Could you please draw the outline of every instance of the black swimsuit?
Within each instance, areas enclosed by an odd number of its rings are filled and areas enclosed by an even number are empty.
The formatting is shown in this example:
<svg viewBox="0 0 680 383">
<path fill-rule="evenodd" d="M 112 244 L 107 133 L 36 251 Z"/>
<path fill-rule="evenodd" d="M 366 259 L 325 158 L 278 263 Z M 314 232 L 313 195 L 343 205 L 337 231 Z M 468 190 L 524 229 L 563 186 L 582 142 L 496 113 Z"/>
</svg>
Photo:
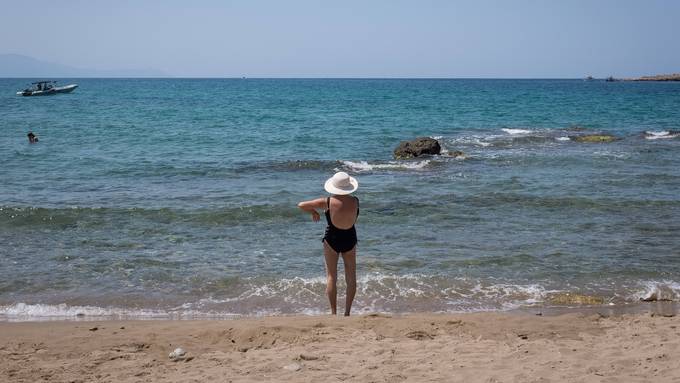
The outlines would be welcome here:
<svg viewBox="0 0 680 383">
<path fill-rule="evenodd" d="M 344 230 L 345 229 L 340 229 L 334 226 L 331 220 L 330 213 L 330 197 L 327 198 L 327 205 L 328 209 L 325 211 L 325 215 L 328 225 L 322 241 L 326 241 L 332 249 L 338 253 L 344 253 L 353 249 L 357 242 L 356 230 L 354 224 L 351 228 Z M 358 199 L 357 199 L 357 218 L 359 214 Z"/>
</svg>

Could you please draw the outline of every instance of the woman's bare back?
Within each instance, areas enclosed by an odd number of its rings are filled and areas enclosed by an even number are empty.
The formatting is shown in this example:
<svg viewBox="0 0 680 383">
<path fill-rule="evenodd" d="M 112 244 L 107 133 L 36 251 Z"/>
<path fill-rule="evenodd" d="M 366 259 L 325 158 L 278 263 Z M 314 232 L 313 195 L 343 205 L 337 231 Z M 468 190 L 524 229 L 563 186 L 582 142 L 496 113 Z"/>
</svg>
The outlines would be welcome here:
<svg viewBox="0 0 680 383">
<path fill-rule="evenodd" d="M 346 195 L 334 195 L 329 198 L 329 205 L 328 207 L 333 225 L 339 229 L 346 230 L 351 228 L 356 222 L 358 210 L 358 201 L 355 197 Z"/>
</svg>

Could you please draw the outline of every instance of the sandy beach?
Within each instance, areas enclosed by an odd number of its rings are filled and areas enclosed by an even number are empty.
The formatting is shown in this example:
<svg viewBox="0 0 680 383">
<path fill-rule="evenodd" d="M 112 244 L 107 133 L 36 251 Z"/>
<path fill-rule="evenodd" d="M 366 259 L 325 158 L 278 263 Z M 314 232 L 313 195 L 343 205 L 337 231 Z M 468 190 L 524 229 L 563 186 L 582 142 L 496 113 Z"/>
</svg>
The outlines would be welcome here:
<svg viewBox="0 0 680 383">
<path fill-rule="evenodd" d="M 609 315 L 594 311 L 547 315 L 528 312 L 498 313 L 392 315 L 376 314 L 348 318 L 321 316 L 270 317 L 251 319 L 184 321 L 72 321 L 0 323 L 0 382 L 238 382 L 278 381 L 419 382 L 433 381 L 468 382 L 679 382 L 680 376 L 680 319 L 671 313 L 645 313 Z M 180 346 L 187 354 L 175 362 L 168 354 Z"/>
</svg>

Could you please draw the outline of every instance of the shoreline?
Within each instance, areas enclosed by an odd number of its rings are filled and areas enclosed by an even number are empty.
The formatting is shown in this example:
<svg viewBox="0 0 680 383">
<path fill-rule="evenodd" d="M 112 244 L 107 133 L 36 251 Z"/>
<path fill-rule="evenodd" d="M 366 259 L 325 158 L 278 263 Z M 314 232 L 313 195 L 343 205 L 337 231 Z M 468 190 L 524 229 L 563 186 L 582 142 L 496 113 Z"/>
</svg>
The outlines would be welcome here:
<svg viewBox="0 0 680 383">
<path fill-rule="evenodd" d="M 453 315 L 490 314 L 496 313 L 512 315 L 522 315 L 527 314 L 553 316 L 569 314 L 599 314 L 609 316 L 618 316 L 626 314 L 637 314 L 646 313 L 662 315 L 680 315 L 680 302 L 670 300 L 642 301 L 620 304 L 588 305 L 584 304 L 562 305 L 543 305 L 527 306 L 503 310 L 439 311 L 424 311 L 402 312 L 380 311 L 354 311 L 351 316 L 381 315 L 400 316 L 435 315 Z M 89 315 L 84 314 L 64 315 L 0 315 L 0 324 L 7 323 L 77 322 L 135 321 L 218 321 L 255 320 L 263 318 L 320 318 L 331 317 L 326 311 L 306 313 L 275 313 L 251 314 L 211 313 L 213 312 L 198 313 L 164 312 L 150 310 L 148 315 L 136 314 L 124 314 L 125 308 L 100 308 L 106 310 L 121 310 L 120 314 Z M 77 306 L 66 306 L 73 309 Z"/>
<path fill-rule="evenodd" d="M 326 316 L 283 316 L 225 320 L 136 320 L 88 321 L 0 322 L 0 380 L 16 382 L 60 381 L 78 382 L 97 381 L 133 382 L 214 381 L 252 382 L 257 381 L 317 381 L 324 378 L 333 381 L 480 381 L 489 382 L 512 381 L 677 381 L 680 377 L 680 317 L 676 316 L 677 303 L 652 305 L 676 311 L 627 313 L 587 312 L 543 312 L 539 315 L 526 311 L 453 314 L 369 314 L 346 318 Z M 172 361 L 168 355 L 179 346 L 188 352 L 182 360 Z"/>
</svg>

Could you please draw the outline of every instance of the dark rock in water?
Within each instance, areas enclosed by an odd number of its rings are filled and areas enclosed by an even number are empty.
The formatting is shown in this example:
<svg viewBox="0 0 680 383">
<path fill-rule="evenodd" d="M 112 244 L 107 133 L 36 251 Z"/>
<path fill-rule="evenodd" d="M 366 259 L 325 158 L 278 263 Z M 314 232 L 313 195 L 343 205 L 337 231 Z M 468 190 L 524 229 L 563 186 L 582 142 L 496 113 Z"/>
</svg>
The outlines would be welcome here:
<svg viewBox="0 0 680 383">
<path fill-rule="evenodd" d="M 655 302 L 659 301 L 672 302 L 672 299 L 666 298 L 661 298 L 655 293 L 653 293 L 648 296 L 640 298 L 640 301 L 649 302 Z"/>
<path fill-rule="evenodd" d="M 438 141 L 432 138 L 426 137 L 420 137 L 410 141 L 402 141 L 394 151 L 394 157 L 397 159 L 405 159 L 417 157 L 424 155 L 438 155 L 441 151 L 441 147 Z"/>
<path fill-rule="evenodd" d="M 593 135 L 570 136 L 569 137 L 572 141 L 586 143 L 590 143 L 611 142 L 617 140 L 617 137 L 607 134 L 591 134 Z"/>
</svg>

